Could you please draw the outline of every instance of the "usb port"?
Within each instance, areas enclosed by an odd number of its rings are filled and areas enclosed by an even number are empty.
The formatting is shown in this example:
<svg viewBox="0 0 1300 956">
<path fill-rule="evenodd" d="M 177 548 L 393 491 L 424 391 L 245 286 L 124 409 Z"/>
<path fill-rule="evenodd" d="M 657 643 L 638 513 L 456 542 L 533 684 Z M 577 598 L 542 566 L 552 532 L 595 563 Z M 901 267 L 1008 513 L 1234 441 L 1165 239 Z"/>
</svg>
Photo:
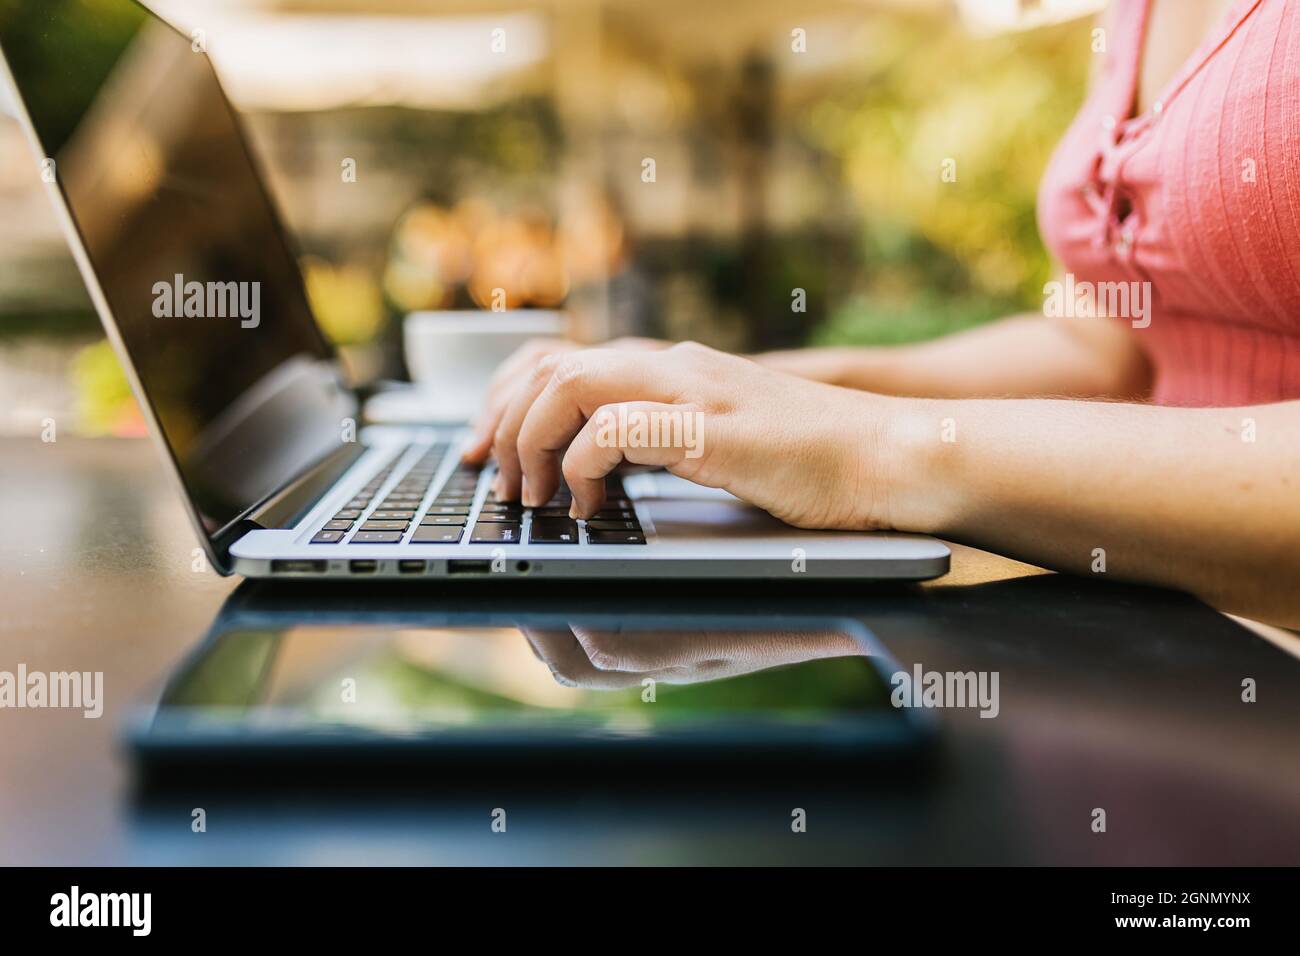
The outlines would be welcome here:
<svg viewBox="0 0 1300 956">
<path fill-rule="evenodd" d="M 471 574 L 487 574 L 491 572 L 491 560 L 476 560 L 454 559 L 447 561 L 447 571 L 448 575 Z"/>
<path fill-rule="evenodd" d="M 351 560 L 349 563 L 349 569 L 352 574 L 372 574 L 377 571 L 378 563 L 376 560 Z"/>
<path fill-rule="evenodd" d="M 399 574 L 421 574 L 425 572 L 426 562 L 422 560 L 411 560 L 399 560 L 398 565 Z"/>
<path fill-rule="evenodd" d="M 324 560 L 298 559 L 278 559 L 271 562 L 272 573 L 326 573 L 328 563 Z"/>
</svg>

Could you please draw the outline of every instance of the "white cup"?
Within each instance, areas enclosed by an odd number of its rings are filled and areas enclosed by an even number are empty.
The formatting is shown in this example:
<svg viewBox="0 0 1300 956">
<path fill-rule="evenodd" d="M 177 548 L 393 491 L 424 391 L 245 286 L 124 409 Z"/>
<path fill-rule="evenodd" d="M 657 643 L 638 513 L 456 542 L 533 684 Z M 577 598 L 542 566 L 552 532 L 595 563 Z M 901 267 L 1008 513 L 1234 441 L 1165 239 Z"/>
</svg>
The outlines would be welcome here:
<svg viewBox="0 0 1300 956">
<path fill-rule="evenodd" d="M 564 336 L 567 324 L 564 314 L 556 311 L 539 310 L 481 311 L 417 311 L 406 316 L 403 329 L 406 363 L 422 399 L 438 419 L 446 421 L 469 420 L 480 410 L 491 375 L 500 363 L 526 342 L 534 338 Z"/>
</svg>

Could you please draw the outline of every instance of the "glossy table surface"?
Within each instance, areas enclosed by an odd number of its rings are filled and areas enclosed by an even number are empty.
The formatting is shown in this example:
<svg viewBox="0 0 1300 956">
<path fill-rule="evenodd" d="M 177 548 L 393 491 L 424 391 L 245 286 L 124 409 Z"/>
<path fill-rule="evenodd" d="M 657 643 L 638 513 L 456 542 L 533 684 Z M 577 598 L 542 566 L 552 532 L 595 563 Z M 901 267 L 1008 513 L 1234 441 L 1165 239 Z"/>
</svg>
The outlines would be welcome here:
<svg viewBox="0 0 1300 956">
<path fill-rule="evenodd" d="M 923 586 L 788 586 L 758 590 L 660 582 L 651 587 L 525 588 L 515 584 L 393 589 L 272 587 L 194 570 L 192 534 L 147 441 L 0 441 L 0 671 L 103 671 L 106 703 L 101 720 L 64 710 L 0 709 L 0 863 L 751 863 L 1300 863 L 1300 661 L 1209 608 L 1178 594 L 1050 574 L 971 549 L 955 548 L 952 574 Z M 971 710 L 942 712 L 941 750 L 923 774 L 845 772 L 808 776 L 773 767 L 770 773 L 706 779 L 662 769 L 611 777 L 597 767 L 561 778 L 534 769 L 402 784 L 340 765 L 333 782 L 248 788 L 201 777 L 162 787 L 139 780 L 121 743 L 124 720 L 157 696 L 160 685 L 220 618 L 251 607 L 280 621 L 417 620 L 421 613 L 535 610 L 563 614 L 669 612 L 688 623 L 692 615 L 745 614 L 760 627 L 790 616 L 830 615 L 858 617 L 906 669 L 998 671 L 1002 704 L 995 720 Z M 508 832 L 492 833 L 489 814 L 500 806 L 510 811 Z M 791 832 L 792 807 L 807 811 L 807 832 Z M 191 812 L 205 809 L 207 832 L 192 833 Z M 1255 680 L 1257 701 L 1242 702 L 1242 681 Z M 1106 810 L 1106 832 L 1092 831 L 1096 808 Z"/>
</svg>

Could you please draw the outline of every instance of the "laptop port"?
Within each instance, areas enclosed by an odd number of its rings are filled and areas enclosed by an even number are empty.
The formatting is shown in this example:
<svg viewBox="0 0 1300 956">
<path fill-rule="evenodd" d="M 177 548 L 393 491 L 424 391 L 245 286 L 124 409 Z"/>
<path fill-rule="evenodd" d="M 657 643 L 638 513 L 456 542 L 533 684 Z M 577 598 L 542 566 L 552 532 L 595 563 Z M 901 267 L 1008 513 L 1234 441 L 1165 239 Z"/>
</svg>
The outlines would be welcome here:
<svg viewBox="0 0 1300 956">
<path fill-rule="evenodd" d="M 423 574 L 426 566 L 426 562 L 422 560 L 400 560 L 398 563 L 398 569 L 400 574 Z"/>
<path fill-rule="evenodd" d="M 298 559 L 276 559 L 271 562 L 271 573 L 295 574 L 300 573 L 326 573 L 328 563 L 324 560 Z"/>
<path fill-rule="evenodd" d="M 352 574 L 372 574 L 376 572 L 378 567 L 378 562 L 375 560 L 353 560 L 349 562 L 349 569 Z"/>
<path fill-rule="evenodd" d="M 491 560 L 447 560 L 447 571 L 449 575 L 472 574 L 486 574 L 491 572 Z"/>
</svg>

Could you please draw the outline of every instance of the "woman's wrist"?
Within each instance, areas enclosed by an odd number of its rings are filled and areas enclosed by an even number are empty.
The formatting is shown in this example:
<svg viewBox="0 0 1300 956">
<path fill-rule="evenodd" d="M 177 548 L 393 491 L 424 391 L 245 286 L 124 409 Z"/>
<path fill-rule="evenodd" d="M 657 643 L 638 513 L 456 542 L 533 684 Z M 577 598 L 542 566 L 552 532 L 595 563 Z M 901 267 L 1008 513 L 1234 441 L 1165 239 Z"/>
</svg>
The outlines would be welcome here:
<svg viewBox="0 0 1300 956">
<path fill-rule="evenodd" d="M 870 395 L 871 413 L 878 425 L 859 457 L 860 474 L 854 477 L 858 488 L 875 488 L 873 497 L 879 502 L 871 518 L 881 527 L 901 531 L 941 534 L 955 526 L 961 513 L 965 484 L 961 476 L 962 458 L 959 435 L 959 407 L 969 403 Z"/>
</svg>

